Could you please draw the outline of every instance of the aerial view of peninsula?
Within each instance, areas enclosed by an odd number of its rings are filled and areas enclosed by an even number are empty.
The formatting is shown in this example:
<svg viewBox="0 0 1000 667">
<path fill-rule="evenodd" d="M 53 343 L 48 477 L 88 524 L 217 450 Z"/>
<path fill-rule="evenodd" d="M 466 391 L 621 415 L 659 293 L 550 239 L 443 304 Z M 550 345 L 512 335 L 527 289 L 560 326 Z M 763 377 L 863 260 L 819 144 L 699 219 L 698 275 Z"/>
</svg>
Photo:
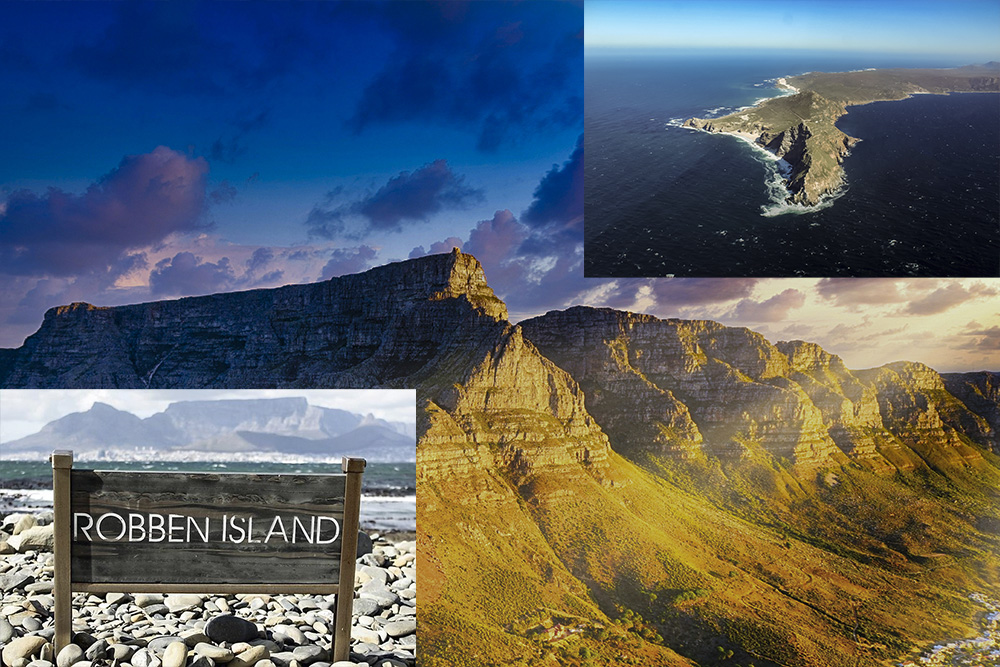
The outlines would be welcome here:
<svg viewBox="0 0 1000 667">
<path fill-rule="evenodd" d="M 939 4 L 870 3 L 866 5 L 806 2 L 785 9 L 767 2 L 708 2 L 696 10 L 669 3 L 630 3 L 627 11 L 612 14 L 607 3 L 588 3 L 587 25 L 585 121 L 588 158 L 585 193 L 587 211 L 585 270 L 588 276 L 746 275 L 931 276 L 998 276 L 1000 192 L 1000 64 L 993 37 L 975 26 L 1000 20 L 996 3 L 961 3 L 947 10 Z"/>
</svg>

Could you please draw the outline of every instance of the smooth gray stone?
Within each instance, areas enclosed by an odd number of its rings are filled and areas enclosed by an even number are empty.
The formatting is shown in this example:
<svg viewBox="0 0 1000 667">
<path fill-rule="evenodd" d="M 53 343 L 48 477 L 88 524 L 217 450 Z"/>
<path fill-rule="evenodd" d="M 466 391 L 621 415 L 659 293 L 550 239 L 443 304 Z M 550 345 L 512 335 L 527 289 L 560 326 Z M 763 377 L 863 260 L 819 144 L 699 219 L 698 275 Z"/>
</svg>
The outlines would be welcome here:
<svg viewBox="0 0 1000 667">
<path fill-rule="evenodd" d="M 171 636 L 160 636 L 153 639 L 147 644 L 147 650 L 154 654 L 157 657 L 162 659 L 162 656 L 167 647 L 174 642 L 179 642 L 183 643 L 183 639 L 177 636 Z"/>
<path fill-rule="evenodd" d="M 294 658 L 294 654 L 290 651 L 279 651 L 281 652 L 272 653 L 269 659 L 277 667 L 287 667 Z"/>
<path fill-rule="evenodd" d="M 46 642 L 43 638 L 36 636 L 25 636 L 13 640 L 4 646 L 0 654 L 5 665 L 12 667 L 16 661 L 23 660 L 25 665 L 29 662 L 31 657 L 39 653 L 42 647 Z"/>
<path fill-rule="evenodd" d="M 371 598 L 358 598 L 353 600 L 353 605 L 352 614 L 355 616 L 374 615 L 379 610 L 380 606 L 378 602 Z"/>
<path fill-rule="evenodd" d="M 165 615 L 169 613 L 169 609 L 164 603 L 154 603 L 142 608 L 144 612 L 147 616 Z"/>
<path fill-rule="evenodd" d="M 94 661 L 100 658 L 105 658 L 109 644 L 106 639 L 100 639 L 86 649 L 85 653 L 87 660 Z"/>
<path fill-rule="evenodd" d="M 49 580 L 45 581 L 37 581 L 26 586 L 25 587 L 25 591 L 29 593 L 48 593 L 52 591 L 54 586 L 53 581 Z"/>
<path fill-rule="evenodd" d="M 35 617 L 27 617 L 22 620 L 21 627 L 30 632 L 34 632 L 42 628 L 42 623 Z"/>
<path fill-rule="evenodd" d="M 216 616 L 209 620 L 204 629 L 205 634 L 215 642 L 228 642 L 232 644 L 239 642 L 248 642 L 257 638 L 259 633 L 256 625 L 246 620 L 233 615 Z"/>
<path fill-rule="evenodd" d="M 11 624 L 4 618 L 0 617 L 0 646 L 6 645 L 11 640 L 14 635 L 14 630 Z"/>
<path fill-rule="evenodd" d="M 184 667 L 186 662 L 188 649 L 185 643 L 180 639 L 169 644 L 164 650 L 162 658 L 162 663 L 163 667 Z"/>
<path fill-rule="evenodd" d="M 28 667 L 54 667 L 54 664 L 50 661 L 41 659 L 37 659 L 28 663 Z"/>
<path fill-rule="evenodd" d="M 195 655 L 192 659 L 188 666 L 189 667 L 215 667 L 216 663 L 210 658 L 203 655 Z"/>
<path fill-rule="evenodd" d="M 306 639 L 303 633 L 295 627 L 290 625 L 280 625 L 274 627 L 272 631 L 274 635 L 282 635 L 296 644 L 299 645 L 306 643 Z"/>
<path fill-rule="evenodd" d="M 384 627 L 385 633 L 394 638 L 416 633 L 416 619 L 408 619 L 406 620 L 400 620 L 387 623 Z"/>
<path fill-rule="evenodd" d="M 200 655 L 208 658 L 217 663 L 227 663 L 234 659 L 235 655 L 231 650 L 213 645 L 213 644 L 202 642 L 194 646 L 194 651 Z"/>
<path fill-rule="evenodd" d="M 80 646 L 71 643 L 64 647 L 57 656 L 56 663 L 57 667 L 70 667 L 84 659 L 84 651 Z"/>
<path fill-rule="evenodd" d="M 318 661 L 325 657 L 326 653 L 320 646 L 311 645 L 305 646 L 297 646 L 292 652 L 295 659 L 302 665 L 309 665 Z"/>
<path fill-rule="evenodd" d="M 16 589 L 23 588 L 29 584 L 33 583 L 35 579 L 33 575 L 21 570 L 10 573 L 0 576 L 0 588 L 5 592 L 9 592 Z"/>
</svg>

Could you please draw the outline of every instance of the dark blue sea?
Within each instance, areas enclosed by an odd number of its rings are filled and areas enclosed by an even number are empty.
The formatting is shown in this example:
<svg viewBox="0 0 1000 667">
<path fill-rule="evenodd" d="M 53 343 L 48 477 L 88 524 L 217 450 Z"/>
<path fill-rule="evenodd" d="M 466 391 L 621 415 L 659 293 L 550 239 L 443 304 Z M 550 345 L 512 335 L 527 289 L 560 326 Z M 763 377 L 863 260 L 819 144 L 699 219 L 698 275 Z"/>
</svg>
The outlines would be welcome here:
<svg viewBox="0 0 1000 667">
<path fill-rule="evenodd" d="M 713 54 L 668 51 L 651 54 L 588 52 L 585 59 L 585 274 L 592 277 L 649 276 L 1000 276 L 1000 94 L 919 95 L 906 100 L 851 107 L 837 125 L 847 134 L 861 139 L 844 162 L 848 185 L 842 195 L 817 210 L 784 206 L 774 161 L 763 152 L 734 137 L 709 134 L 678 127 L 688 117 L 720 116 L 782 92 L 773 86 L 775 78 L 809 72 L 895 67 L 953 67 L 969 63 L 879 55 L 796 52 Z"/>
</svg>

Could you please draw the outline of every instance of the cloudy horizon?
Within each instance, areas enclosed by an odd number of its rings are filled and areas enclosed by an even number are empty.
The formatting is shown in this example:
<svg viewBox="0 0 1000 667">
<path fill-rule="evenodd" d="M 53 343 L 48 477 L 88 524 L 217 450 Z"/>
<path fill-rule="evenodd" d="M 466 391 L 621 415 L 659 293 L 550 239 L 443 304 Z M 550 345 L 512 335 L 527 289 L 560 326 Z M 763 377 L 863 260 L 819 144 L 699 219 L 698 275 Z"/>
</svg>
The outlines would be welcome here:
<svg viewBox="0 0 1000 667">
<path fill-rule="evenodd" d="M 779 279 L 739 278 L 600 279 L 583 277 L 583 8 L 580 2 L 494 3 L 130 3 L 44 4 L 6 2 L 7 21 L 0 29 L 0 80 L 8 94 L 0 106 L 0 138 L 6 153 L 0 173 L 0 347 L 17 347 L 37 329 L 47 308 L 79 301 L 108 306 L 321 280 L 457 247 L 481 260 L 490 286 L 506 301 L 514 321 L 577 304 L 614 307 L 669 317 L 714 320 L 759 331 L 770 340 L 804 339 L 843 357 L 850 368 L 866 368 L 901 359 L 923 362 L 941 371 L 1000 370 L 1000 279 Z"/>
</svg>

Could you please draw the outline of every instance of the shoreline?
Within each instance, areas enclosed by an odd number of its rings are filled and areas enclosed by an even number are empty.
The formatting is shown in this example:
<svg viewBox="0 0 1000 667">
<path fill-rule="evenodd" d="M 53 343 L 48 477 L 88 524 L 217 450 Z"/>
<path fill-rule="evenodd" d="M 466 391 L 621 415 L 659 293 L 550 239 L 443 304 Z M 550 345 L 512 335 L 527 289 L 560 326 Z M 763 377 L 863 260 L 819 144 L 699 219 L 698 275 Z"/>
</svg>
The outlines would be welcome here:
<svg viewBox="0 0 1000 667">
<path fill-rule="evenodd" d="M 791 93 L 759 100 L 750 107 L 719 117 L 686 119 L 682 126 L 719 134 L 730 134 L 757 146 L 772 148 L 778 158 L 787 158 L 792 170 L 781 173 L 787 193 L 785 205 L 800 205 L 811 209 L 822 208 L 842 194 L 846 185 L 846 175 L 843 164 L 852 146 L 860 140 L 846 134 L 836 125 L 853 107 L 879 102 L 903 101 L 919 94 L 949 95 L 954 92 L 975 92 L 998 93 L 996 81 L 996 71 L 986 70 L 991 78 L 977 79 L 966 71 L 954 74 L 946 79 L 928 78 L 926 71 L 915 69 L 903 75 L 894 70 L 886 70 L 878 75 L 864 76 L 881 70 L 869 69 L 849 72 L 811 73 L 774 79 L 774 87 Z M 849 99 L 856 94 L 862 99 Z"/>
</svg>

